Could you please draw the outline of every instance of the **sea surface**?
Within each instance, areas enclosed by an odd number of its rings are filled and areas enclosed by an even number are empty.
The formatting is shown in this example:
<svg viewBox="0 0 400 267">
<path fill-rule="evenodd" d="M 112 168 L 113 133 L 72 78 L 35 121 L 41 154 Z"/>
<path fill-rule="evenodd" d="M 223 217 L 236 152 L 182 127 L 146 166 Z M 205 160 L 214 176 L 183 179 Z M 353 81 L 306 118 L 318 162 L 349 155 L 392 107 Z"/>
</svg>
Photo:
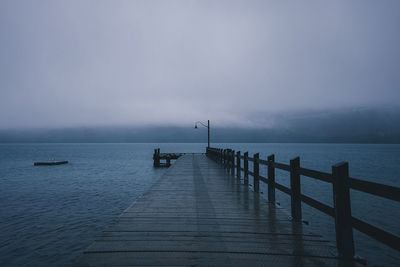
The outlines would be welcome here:
<svg viewBox="0 0 400 267">
<path fill-rule="evenodd" d="M 0 144 L 0 266 L 70 266 L 86 247 L 90 245 L 106 226 L 144 193 L 161 177 L 166 169 L 154 169 L 152 165 L 153 149 L 159 147 L 162 152 L 204 152 L 206 144 L 136 144 L 132 143 L 100 144 L 43 144 Z M 252 154 L 260 151 L 261 159 L 273 153 L 277 162 L 288 163 L 290 159 L 300 155 L 302 167 L 329 172 L 332 165 L 342 161 L 348 161 L 350 166 L 350 176 L 356 178 L 400 187 L 400 145 L 328 144 L 225 144 L 213 144 L 213 147 L 231 148 Z M 352 215 L 400 236 L 400 204 L 395 202 L 355 191 L 351 191 Z M 356 254 L 367 260 L 369 266 L 400 266 L 400 253 L 385 246 L 360 233 L 355 231 Z M 332 185 L 302 176 L 302 193 L 312 197 L 332 206 Z M 322 234 L 333 241 L 335 240 L 333 219 L 303 204 L 303 216 L 306 221 L 320 229 Z M 34 161 L 68 160 L 70 164 L 55 166 L 33 166 Z M 290 198 L 277 190 L 277 202 L 290 213 Z M 289 186 L 289 177 L 286 172 L 276 170 L 277 182 Z M 266 176 L 266 167 L 260 167 L 261 175 Z M 266 187 L 261 187 L 261 192 L 266 192 Z"/>
</svg>

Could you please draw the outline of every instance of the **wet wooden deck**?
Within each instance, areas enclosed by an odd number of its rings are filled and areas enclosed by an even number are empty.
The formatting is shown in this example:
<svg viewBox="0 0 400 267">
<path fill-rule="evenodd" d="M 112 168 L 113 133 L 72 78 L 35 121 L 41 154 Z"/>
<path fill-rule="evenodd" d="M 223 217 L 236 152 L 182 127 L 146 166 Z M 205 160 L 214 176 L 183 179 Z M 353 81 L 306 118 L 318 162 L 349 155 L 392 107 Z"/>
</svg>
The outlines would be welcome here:
<svg viewBox="0 0 400 267">
<path fill-rule="evenodd" d="M 77 266 L 189 266 L 256 266 L 352 266 L 355 262 L 342 261 L 337 258 L 335 244 L 327 241 L 316 231 L 300 222 L 292 222 L 287 212 L 255 194 L 220 166 L 202 154 L 182 155 L 150 189 L 107 228 L 103 232 L 90 247 L 85 250 L 77 262 Z"/>
</svg>

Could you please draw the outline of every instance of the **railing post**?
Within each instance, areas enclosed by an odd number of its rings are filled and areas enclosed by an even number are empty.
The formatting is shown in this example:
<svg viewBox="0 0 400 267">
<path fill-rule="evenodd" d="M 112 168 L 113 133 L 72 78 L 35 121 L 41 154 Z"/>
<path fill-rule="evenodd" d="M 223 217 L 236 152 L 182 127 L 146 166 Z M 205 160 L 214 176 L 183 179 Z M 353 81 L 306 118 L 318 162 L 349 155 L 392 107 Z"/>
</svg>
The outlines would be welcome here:
<svg viewBox="0 0 400 267">
<path fill-rule="evenodd" d="M 227 164 L 228 162 L 227 167 L 229 173 L 231 170 L 231 149 L 228 149 L 227 156 Z"/>
<path fill-rule="evenodd" d="M 254 192 L 259 192 L 259 153 L 258 153 L 254 154 L 253 170 L 254 174 L 253 179 L 254 177 L 253 184 Z"/>
<path fill-rule="evenodd" d="M 350 193 L 348 183 L 348 162 L 343 162 L 332 166 L 333 190 L 334 205 L 335 215 L 335 220 L 336 240 L 338 252 L 341 257 L 349 258 L 353 258 L 355 249 L 354 250 L 354 245 L 351 212 Z"/>
<path fill-rule="evenodd" d="M 297 157 L 291 160 L 290 161 L 290 173 L 291 195 L 291 213 L 293 220 L 301 220 L 302 216 L 301 204 L 300 191 L 301 193 L 300 182 L 300 176 L 297 170 L 300 168 L 300 159 L 301 158 Z"/>
<path fill-rule="evenodd" d="M 227 149 L 226 157 L 227 163 L 227 167 L 229 170 L 230 166 L 230 149 Z"/>
<path fill-rule="evenodd" d="M 234 157 L 235 159 L 234 154 L 235 156 L 235 150 L 231 150 L 230 156 L 231 162 L 231 166 L 230 166 L 231 168 L 231 172 L 233 176 L 235 173 L 235 162 Z"/>
<path fill-rule="evenodd" d="M 237 151 L 236 156 L 236 170 L 237 178 L 240 179 L 241 175 L 241 164 L 240 151 Z"/>
<path fill-rule="evenodd" d="M 248 152 L 245 152 L 244 155 L 244 184 L 247 185 L 248 185 Z"/>
<path fill-rule="evenodd" d="M 275 168 L 273 165 L 275 161 L 275 158 L 273 153 L 272 155 L 268 156 L 268 197 L 268 201 L 271 202 L 275 202 Z"/>
<path fill-rule="evenodd" d="M 231 169 L 231 151 L 229 148 L 227 151 L 227 167 L 229 173 Z"/>
<path fill-rule="evenodd" d="M 225 152 L 225 168 L 228 168 L 229 164 L 229 158 L 228 153 L 229 155 L 229 149 L 226 149 Z"/>
<path fill-rule="evenodd" d="M 229 161 L 228 154 L 229 153 L 228 149 L 225 149 L 224 160 L 224 164 L 225 168 L 228 168 Z"/>
</svg>

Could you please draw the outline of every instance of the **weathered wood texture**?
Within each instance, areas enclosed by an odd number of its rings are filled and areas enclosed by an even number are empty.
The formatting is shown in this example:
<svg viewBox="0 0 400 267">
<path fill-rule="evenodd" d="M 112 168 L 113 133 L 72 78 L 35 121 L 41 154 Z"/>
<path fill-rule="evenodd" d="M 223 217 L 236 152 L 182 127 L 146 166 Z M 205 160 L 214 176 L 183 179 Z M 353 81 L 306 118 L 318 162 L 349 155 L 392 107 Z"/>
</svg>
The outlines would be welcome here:
<svg viewBox="0 0 400 267">
<path fill-rule="evenodd" d="M 205 266 L 351 266 L 357 262 L 339 260 L 336 255 L 336 246 L 326 240 L 309 226 L 289 219 L 289 214 L 285 211 L 255 194 L 217 164 L 204 155 L 194 154 L 181 156 L 150 189 L 107 228 L 103 232 L 90 247 L 85 250 L 77 262 L 77 266 L 149 266 L 183 266 Z"/>
</svg>

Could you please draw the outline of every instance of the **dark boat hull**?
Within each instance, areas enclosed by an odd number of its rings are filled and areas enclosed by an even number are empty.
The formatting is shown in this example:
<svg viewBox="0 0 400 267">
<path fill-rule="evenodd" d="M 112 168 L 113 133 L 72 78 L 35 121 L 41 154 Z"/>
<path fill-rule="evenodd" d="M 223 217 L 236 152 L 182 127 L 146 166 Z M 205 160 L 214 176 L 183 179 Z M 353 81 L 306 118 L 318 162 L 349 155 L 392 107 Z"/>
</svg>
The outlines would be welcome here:
<svg viewBox="0 0 400 267">
<path fill-rule="evenodd" d="M 67 161 L 59 161 L 57 162 L 36 162 L 35 161 L 34 166 L 51 165 L 59 165 L 66 164 L 69 162 Z"/>
</svg>

